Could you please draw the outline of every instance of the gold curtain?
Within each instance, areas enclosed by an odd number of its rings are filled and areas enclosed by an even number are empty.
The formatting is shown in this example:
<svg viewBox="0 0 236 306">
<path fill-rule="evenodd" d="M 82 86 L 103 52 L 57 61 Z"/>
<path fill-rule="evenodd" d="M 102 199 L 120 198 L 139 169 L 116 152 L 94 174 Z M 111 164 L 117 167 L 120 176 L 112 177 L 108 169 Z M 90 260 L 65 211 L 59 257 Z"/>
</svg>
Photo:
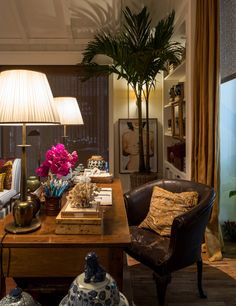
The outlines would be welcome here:
<svg viewBox="0 0 236 306">
<path fill-rule="evenodd" d="M 205 235 L 206 249 L 208 254 L 209 260 L 213 261 L 222 259 L 221 247 L 222 245 L 221 233 L 218 220 L 219 206 L 219 137 L 219 44 L 219 2 L 215 0 L 197 0 L 196 15 L 195 49 L 193 79 L 193 131 L 192 154 L 192 180 L 203 183 L 214 187 L 217 195 L 209 223 L 208 224 Z"/>
</svg>

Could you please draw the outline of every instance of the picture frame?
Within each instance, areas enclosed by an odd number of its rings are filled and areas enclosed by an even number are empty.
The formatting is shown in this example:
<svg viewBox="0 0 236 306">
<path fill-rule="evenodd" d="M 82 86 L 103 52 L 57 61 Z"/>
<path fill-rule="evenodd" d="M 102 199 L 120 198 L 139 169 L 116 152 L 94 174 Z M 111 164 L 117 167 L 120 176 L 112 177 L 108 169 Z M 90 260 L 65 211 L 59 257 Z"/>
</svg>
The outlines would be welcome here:
<svg viewBox="0 0 236 306">
<path fill-rule="evenodd" d="M 180 136 L 180 132 L 179 117 L 179 113 L 180 107 L 178 102 L 173 104 L 173 136 L 177 137 Z"/>
<path fill-rule="evenodd" d="M 182 111 L 182 135 L 184 139 L 186 136 L 186 103 L 184 99 L 181 103 Z"/>
<path fill-rule="evenodd" d="M 174 103 L 173 104 L 173 123 L 173 137 L 181 138 L 182 136 L 182 109 L 181 104 L 180 102 L 176 102 Z"/>
<path fill-rule="evenodd" d="M 139 171 L 139 158 L 138 135 L 138 118 L 127 118 L 125 119 L 119 119 L 118 123 L 119 141 L 119 172 L 125 174 L 131 173 Z M 157 172 L 157 118 L 149 118 L 149 130 L 150 144 L 149 142 L 150 150 L 150 167 L 151 172 Z M 146 128 L 145 130 L 146 121 L 147 120 L 143 119 L 143 132 L 144 138 L 143 136 L 144 146 L 144 156 L 145 158 L 146 144 Z"/>
</svg>

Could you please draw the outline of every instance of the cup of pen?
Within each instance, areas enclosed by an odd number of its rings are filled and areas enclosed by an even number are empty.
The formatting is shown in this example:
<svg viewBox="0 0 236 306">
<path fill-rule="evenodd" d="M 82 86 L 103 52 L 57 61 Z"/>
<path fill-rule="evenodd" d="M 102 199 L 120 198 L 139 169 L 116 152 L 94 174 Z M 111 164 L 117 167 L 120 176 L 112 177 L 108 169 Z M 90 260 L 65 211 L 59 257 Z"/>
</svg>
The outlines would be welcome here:
<svg viewBox="0 0 236 306">
<path fill-rule="evenodd" d="M 60 212 L 61 206 L 61 199 L 64 192 L 68 189 L 69 185 L 70 184 L 66 181 L 54 179 L 52 179 L 44 183 L 45 203 L 45 211 L 46 215 L 51 216 L 55 216 Z"/>
</svg>

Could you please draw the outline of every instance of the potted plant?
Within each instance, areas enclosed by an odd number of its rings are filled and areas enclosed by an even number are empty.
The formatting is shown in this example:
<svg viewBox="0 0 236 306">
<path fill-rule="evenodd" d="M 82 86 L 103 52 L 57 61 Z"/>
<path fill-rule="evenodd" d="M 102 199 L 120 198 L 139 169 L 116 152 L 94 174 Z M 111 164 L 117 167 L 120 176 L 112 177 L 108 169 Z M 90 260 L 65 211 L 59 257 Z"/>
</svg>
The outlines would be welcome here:
<svg viewBox="0 0 236 306">
<path fill-rule="evenodd" d="M 234 221 L 230 221 L 228 220 L 224 222 L 223 227 L 225 233 L 231 241 L 236 242 L 236 222 Z M 229 198 L 231 198 L 231 197 L 236 195 L 236 190 L 233 190 L 229 192 Z"/>
<path fill-rule="evenodd" d="M 43 184 L 43 190 L 45 201 L 46 215 L 57 215 L 60 209 L 60 200 L 63 194 L 69 187 L 69 180 L 70 173 L 72 169 L 75 165 L 78 159 L 77 151 L 70 153 L 64 148 L 66 147 L 62 144 L 58 143 L 45 153 L 45 160 L 41 164 L 36 170 L 36 174 L 41 177 L 47 177 L 47 180 Z"/>
<path fill-rule="evenodd" d="M 115 73 L 118 79 L 124 78 L 132 88 L 135 94 L 137 102 L 139 127 L 139 173 L 146 173 L 150 172 L 149 135 L 149 99 L 151 89 L 155 87 L 155 81 L 157 74 L 167 69 L 167 62 L 179 63 L 183 52 L 182 46 L 177 42 L 171 41 L 175 13 L 173 11 L 166 18 L 159 21 L 156 26 L 152 28 L 150 14 L 145 6 L 139 13 L 133 13 L 127 6 L 123 12 L 124 22 L 119 33 L 113 34 L 102 30 L 95 36 L 93 41 L 89 42 L 83 54 L 84 55 L 82 64 L 89 65 L 90 71 L 89 77 L 96 73 Z M 145 155 L 143 146 L 142 101 L 142 95 L 146 103 L 146 140 L 147 142 Z M 112 59 L 112 64 L 107 66 L 96 64 L 95 59 L 96 55 L 105 55 Z M 143 156 L 146 155 L 146 160 Z"/>
</svg>

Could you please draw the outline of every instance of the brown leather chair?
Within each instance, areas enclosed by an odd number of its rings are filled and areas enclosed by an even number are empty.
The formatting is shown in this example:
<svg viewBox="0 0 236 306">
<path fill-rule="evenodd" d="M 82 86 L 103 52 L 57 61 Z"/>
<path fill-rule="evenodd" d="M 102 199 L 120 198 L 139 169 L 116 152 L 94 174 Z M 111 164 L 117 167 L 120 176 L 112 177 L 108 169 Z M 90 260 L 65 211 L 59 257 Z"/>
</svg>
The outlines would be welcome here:
<svg viewBox="0 0 236 306">
<path fill-rule="evenodd" d="M 206 226 L 210 216 L 215 197 L 214 189 L 206 185 L 184 180 L 164 180 L 164 179 L 146 183 L 146 184 L 136 188 L 131 191 L 124 194 L 128 220 L 131 234 L 131 245 L 126 250 L 127 253 L 140 262 L 153 270 L 156 283 L 159 306 L 165 305 L 165 295 L 168 283 L 171 281 L 171 273 L 175 271 L 196 263 L 197 263 L 197 276 L 199 293 L 201 298 L 206 298 L 202 288 L 202 269 L 201 246 Z M 199 195 L 199 204 L 189 211 L 175 218 L 172 224 L 170 237 L 164 237 L 159 235 L 155 232 L 147 229 L 138 228 L 138 226 L 148 213 L 153 187 L 157 185 L 162 188 L 172 192 L 197 191 Z"/>
</svg>

